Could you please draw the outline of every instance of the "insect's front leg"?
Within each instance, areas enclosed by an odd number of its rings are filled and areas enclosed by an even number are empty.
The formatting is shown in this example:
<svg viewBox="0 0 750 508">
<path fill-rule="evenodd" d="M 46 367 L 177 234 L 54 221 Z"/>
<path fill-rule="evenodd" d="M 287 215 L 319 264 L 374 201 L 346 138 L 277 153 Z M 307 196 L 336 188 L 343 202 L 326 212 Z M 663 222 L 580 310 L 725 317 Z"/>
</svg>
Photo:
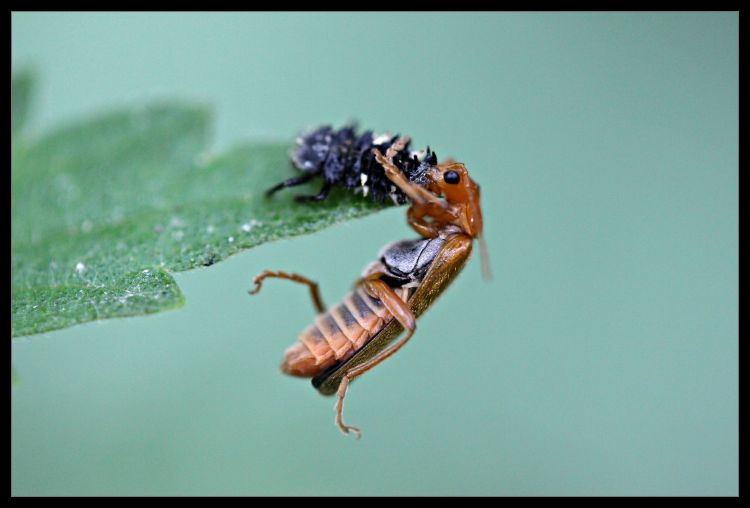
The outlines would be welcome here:
<svg viewBox="0 0 750 508">
<path fill-rule="evenodd" d="M 320 295 L 319 291 L 318 284 L 310 279 L 297 274 L 278 271 L 265 270 L 254 278 L 255 289 L 249 291 L 249 294 L 254 295 L 258 293 L 261 289 L 263 281 L 267 278 L 280 278 L 307 285 L 310 289 L 310 293 L 313 304 L 318 314 L 325 312 L 326 308 Z"/>
<path fill-rule="evenodd" d="M 343 433 L 355 432 L 359 440 L 361 433 L 357 427 L 346 425 L 343 421 L 343 403 L 350 382 L 363 374 L 396 353 L 412 336 L 416 328 L 416 318 L 405 301 L 398 294 L 375 274 L 361 281 L 362 286 L 371 296 L 380 300 L 389 312 L 407 331 L 407 335 L 397 343 L 349 371 L 342 378 L 338 390 L 338 399 L 335 407 L 336 413 L 336 423 Z"/>
<path fill-rule="evenodd" d="M 440 235 L 444 229 L 440 226 L 455 219 L 450 208 L 436 207 L 429 203 L 421 205 L 415 203 L 407 210 L 407 221 L 412 228 L 425 238 L 434 238 Z M 424 217 L 432 217 L 432 221 L 425 220 Z"/>
<path fill-rule="evenodd" d="M 431 203 L 436 206 L 444 206 L 442 200 L 429 191 L 416 184 L 410 183 L 405 176 L 393 163 L 392 159 L 395 154 L 390 150 L 404 138 L 400 138 L 387 152 L 391 157 L 385 156 L 377 149 L 374 147 L 373 152 L 377 161 L 383 166 L 386 176 L 400 189 L 408 196 L 413 203 L 418 204 L 424 204 Z"/>
</svg>

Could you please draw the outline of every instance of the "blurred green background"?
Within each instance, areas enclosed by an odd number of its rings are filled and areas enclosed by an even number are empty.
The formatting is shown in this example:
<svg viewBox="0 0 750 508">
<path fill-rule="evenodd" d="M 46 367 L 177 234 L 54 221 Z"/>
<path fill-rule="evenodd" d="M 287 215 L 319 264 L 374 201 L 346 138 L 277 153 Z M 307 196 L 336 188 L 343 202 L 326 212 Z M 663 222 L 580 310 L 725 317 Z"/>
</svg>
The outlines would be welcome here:
<svg viewBox="0 0 750 508">
<path fill-rule="evenodd" d="M 12 363 L 21 381 L 12 390 L 12 495 L 738 495 L 738 13 L 12 13 L 13 69 L 32 65 L 40 76 L 30 126 L 32 134 L 107 109 L 159 98 L 195 99 L 215 105 L 215 145 L 219 150 L 243 139 L 292 140 L 301 128 L 358 119 L 363 127 L 411 134 L 416 144 L 464 161 L 481 188 L 494 280 L 482 281 L 478 257 L 419 322 L 417 335 L 398 355 L 354 383 L 347 398 L 346 419 L 364 430 L 361 442 L 341 435 L 334 425 L 333 399 L 320 397 L 307 381 L 283 376 L 277 368 L 283 353 L 314 314 L 304 289 L 288 283 L 269 284 L 258 299 L 246 295 L 253 275 L 265 268 L 292 270 L 319 280 L 327 303 L 335 303 L 385 242 L 412 236 L 401 207 L 308 236 L 261 246 L 211 267 L 175 275 L 188 301 L 183 309 L 153 316 L 97 322 L 12 341 Z"/>
</svg>

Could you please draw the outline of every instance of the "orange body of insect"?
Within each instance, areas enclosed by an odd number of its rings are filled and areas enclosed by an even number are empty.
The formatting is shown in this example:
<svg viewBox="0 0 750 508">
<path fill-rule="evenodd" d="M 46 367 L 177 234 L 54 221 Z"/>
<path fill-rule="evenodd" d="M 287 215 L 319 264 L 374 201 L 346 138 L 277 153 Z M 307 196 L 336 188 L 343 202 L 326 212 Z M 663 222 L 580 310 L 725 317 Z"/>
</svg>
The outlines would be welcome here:
<svg viewBox="0 0 750 508">
<path fill-rule="evenodd" d="M 470 178 L 464 164 L 451 161 L 431 166 L 425 174 L 425 184 L 419 185 L 409 182 L 393 163 L 393 156 L 410 141 L 405 137 L 397 140 L 385 155 L 374 149 L 376 160 L 383 166 L 387 177 L 407 195 L 411 203 L 407 213 L 408 224 L 421 235 L 418 239 L 391 243 L 382 250 L 377 261 L 370 264 L 355 283 L 353 291 L 339 304 L 327 311 L 323 304 L 315 282 L 299 275 L 278 271 L 264 271 L 255 278 L 254 294 L 260 290 L 263 279 L 271 277 L 282 278 L 308 285 L 318 314 L 314 322 L 299 335 L 299 340 L 286 351 L 281 367 L 282 371 L 290 375 L 313 378 L 313 384 L 324 395 L 338 394 L 336 409 L 336 423 L 344 433 L 353 432 L 360 436 L 360 429 L 343 423 L 343 402 L 350 382 L 399 350 L 412 336 L 416 328 L 416 319 L 448 285 L 463 267 L 471 252 L 473 239 L 480 237 L 483 227 L 478 185 Z M 395 344 L 391 344 L 403 329 L 408 333 Z"/>
</svg>

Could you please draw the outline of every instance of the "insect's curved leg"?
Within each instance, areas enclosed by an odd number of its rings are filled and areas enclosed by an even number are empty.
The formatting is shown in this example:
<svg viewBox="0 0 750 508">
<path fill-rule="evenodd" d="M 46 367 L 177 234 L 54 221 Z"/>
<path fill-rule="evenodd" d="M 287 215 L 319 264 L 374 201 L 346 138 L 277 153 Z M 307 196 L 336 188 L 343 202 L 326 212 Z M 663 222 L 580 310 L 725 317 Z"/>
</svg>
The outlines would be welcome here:
<svg viewBox="0 0 750 508">
<path fill-rule="evenodd" d="M 407 211 L 407 221 L 410 226 L 422 236 L 426 238 L 434 238 L 440 235 L 441 229 L 437 223 L 433 222 L 428 222 L 422 218 L 427 215 L 425 207 L 421 207 L 411 206 Z"/>
<path fill-rule="evenodd" d="M 396 185 L 411 199 L 412 203 L 407 213 L 407 221 L 421 236 L 432 238 L 438 236 L 441 230 L 437 225 L 448 222 L 452 222 L 455 218 L 455 212 L 446 201 L 423 187 L 409 182 L 405 176 L 393 163 L 393 157 L 410 139 L 406 137 L 398 140 L 389 148 L 384 156 L 376 149 L 372 149 L 376 159 L 384 168 L 386 176 Z M 425 221 L 423 217 L 432 217 L 438 224 Z"/>
<path fill-rule="evenodd" d="M 323 185 L 321 189 L 317 195 L 301 195 L 295 196 L 295 201 L 300 202 L 314 202 L 321 201 L 325 200 L 329 193 L 332 186 L 331 182 L 326 180 Z"/>
<path fill-rule="evenodd" d="M 309 286 L 312 301 L 314 306 L 319 314 L 325 312 L 326 308 L 320 295 L 318 285 L 317 283 L 307 278 L 297 274 L 278 271 L 265 270 L 254 278 L 255 289 L 249 291 L 249 294 L 254 295 L 258 293 L 261 289 L 263 280 L 267 278 L 281 278 Z"/>
<path fill-rule="evenodd" d="M 375 154 L 375 158 L 385 170 L 385 176 L 407 195 L 413 204 L 425 205 L 429 204 L 442 208 L 446 208 L 445 202 L 428 190 L 410 182 L 398 168 L 393 163 L 393 153 L 390 159 L 381 153 L 376 147 L 371 150 Z M 393 145 L 395 146 L 402 138 Z M 390 147 L 386 153 L 391 151 Z"/>
<path fill-rule="evenodd" d="M 343 403 L 350 382 L 363 374 L 396 353 L 412 336 L 416 328 L 416 319 L 409 307 L 385 282 L 376 278 L 369 278 L 362 281 L 362 285 L 369 294 L 382 301 L 385 307 L 403 327 L 407 330 L 407 334 L 394 345 L 349 371 L 343 376 L 338 389 L 338 399 L 335 407 L 336 411 L 336 423 L 343 433 L 356 432 L 358 440 L 362 434 L 357 427 L 346 425 L 343 421 Z"/>
<path fill-rule="evenodd" d="M 318 174 L 312 173 L 308 173 L 300 176 L 290 178 L 266 190 L 265 193 L 266 197 L 269 197 L 276 192 L 281 189 L 295 186 L 303 184 L 307 182 Z"/>
</svg>

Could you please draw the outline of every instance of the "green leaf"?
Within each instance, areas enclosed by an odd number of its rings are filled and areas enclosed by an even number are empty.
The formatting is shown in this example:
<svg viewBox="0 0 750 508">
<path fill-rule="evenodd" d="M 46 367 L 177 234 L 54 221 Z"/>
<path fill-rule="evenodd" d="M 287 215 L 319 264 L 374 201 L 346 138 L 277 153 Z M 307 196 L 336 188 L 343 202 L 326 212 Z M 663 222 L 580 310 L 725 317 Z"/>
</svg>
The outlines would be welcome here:
<svg viewBox="0 0 750 508">
<path fill-rule="evenodd" d="M 299 204 L 292 200 L 293 193 L 280 193 L 266 200 L 263 190 L 296 174 L 288 159 L 289 143 L 245 143 L 219 155 L 206 152 L 211 115 L 206 107 L 173 103 L 164 103 L 110 113 L 56 130 L 33 142 L 15 143 L 12 152 L 12 336 L 31 335 L 93 320 L 152 313 L 181 306 L 184 298 L 170 273 L 213 264 L 237 252 L 269 241 L 314 232 L 328 226 L 377 211 L 383 207 L 339 190 L 323 203 Z M 301 192 L 315 193 L 320 182 L 299 188 Z"/>
</svg>

